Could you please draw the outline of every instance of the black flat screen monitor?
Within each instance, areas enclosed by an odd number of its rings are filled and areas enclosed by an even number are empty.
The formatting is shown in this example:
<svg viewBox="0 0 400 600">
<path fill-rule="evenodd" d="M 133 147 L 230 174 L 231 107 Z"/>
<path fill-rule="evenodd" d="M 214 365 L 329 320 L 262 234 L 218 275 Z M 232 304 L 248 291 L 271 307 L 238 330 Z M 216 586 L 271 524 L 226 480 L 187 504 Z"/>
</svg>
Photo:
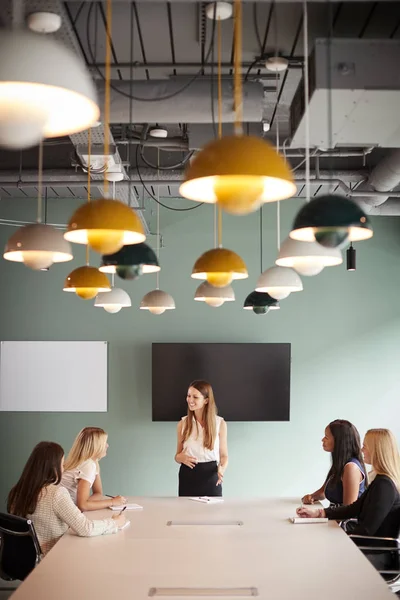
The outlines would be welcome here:
<svg viewBox="0 0 400 600">
<path fill-rule="evenodd" d="M 186 395 L 189 384 L 196 379 L 206 379 L 213 387 L 219 414 L 228 421 L 290 421 L 290 386 L 291 346 L 287 343 L 152 343 L 152 421 L 179 421 L 187 412 Z"/>
</svg>

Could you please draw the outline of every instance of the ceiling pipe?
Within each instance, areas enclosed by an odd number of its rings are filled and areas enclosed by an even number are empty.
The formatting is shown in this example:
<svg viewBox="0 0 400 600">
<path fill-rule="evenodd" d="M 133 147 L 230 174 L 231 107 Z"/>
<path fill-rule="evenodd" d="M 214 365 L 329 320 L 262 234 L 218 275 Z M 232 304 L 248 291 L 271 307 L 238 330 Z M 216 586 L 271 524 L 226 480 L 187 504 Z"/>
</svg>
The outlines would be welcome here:
<svg viewBox="0 0 400 600">
<path fill-rule="evenodd" d="M 400 149 L 395 149 L 386 155 L 372 170 L 367 180 L 359 185 L 356 192 L 353 193 L 353 197 L 357 198 L 357 202 L 365 212 L 372 214 L 378 214 L 371 211 L 376 208 L 384 204 L 389 198 L 398 197 L 398 195 L 390 191 L 400 184 Z"/>
</svg>

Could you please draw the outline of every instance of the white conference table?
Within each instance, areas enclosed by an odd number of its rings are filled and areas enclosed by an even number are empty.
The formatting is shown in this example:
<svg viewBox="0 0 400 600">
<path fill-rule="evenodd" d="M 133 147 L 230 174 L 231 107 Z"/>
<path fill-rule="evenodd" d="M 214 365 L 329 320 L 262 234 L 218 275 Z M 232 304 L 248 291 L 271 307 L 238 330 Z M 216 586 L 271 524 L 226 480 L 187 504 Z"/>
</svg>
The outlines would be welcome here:
<svg viewBox="0 0 400 600">
<path fill-rule="evenodd" d="M 152 588 L 192 588 L 186 591 L 169 593 L 169 598 L 200 598 L 193 593 L 193 588 L 208 588 L 208 598 L 221 598 L 223 588 L 249 588 L 239 596 L 225 590 L 225 598 L 248 597 L 256 590 L 258 598 L 276 600 L 302 599 L 307 600 L 392 600 L 393 596 L 377 572 L 336 523 L 300 525 L 291 524 L 287 518 L 294 515 L 298 502 L 286 499 L 226 500 L 220 504 L 203 504 L 183 498 L 128 498 L 144 507 L 143 511 L 125 511 L 132 525 L 117 534 L 92 538 L 81 538 L 67 533 L 12 596 L 13 600 L 58 600 L 85 599 L 108 600 L 147 599 Z M 110 516 L 110 511 L 89 512 L 91 518 Z"/>
</svg>

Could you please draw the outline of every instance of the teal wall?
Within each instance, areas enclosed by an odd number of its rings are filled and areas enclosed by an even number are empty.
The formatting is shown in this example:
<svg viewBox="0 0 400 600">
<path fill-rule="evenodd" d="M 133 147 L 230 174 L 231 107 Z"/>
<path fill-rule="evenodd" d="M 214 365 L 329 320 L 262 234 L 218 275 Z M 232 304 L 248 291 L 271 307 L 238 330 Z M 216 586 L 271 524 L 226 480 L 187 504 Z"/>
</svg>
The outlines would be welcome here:
<svg viewBox="0 0 400 600">
<path fill-rule="evenodd" d="M 105 492 L 144 495 L 175 495 L 177 487 L 177 467 L 173 459 L 175 451 L 175 424 L 151 423 L 151 343 L 175 341 L 208 342 L 290 342 L 292 346 L 292 376 L 291 421 L 286 423 L 232 423 L 228 425 L 230 466 L 226 475 L 225 494 L 231 496 L 300 496 L 317 488 L 322 482 L 329 461 L 319 445 L 325 425 L 334 418 L 348 418 L 358 426 L 362 434 L 370 427 L 388 426 L 400 435 L 399 403 L 400 325 L 399 287 L 400 273 L 400 220 L 379 217 L 374 220 L 375 238 L 357 245 L 358 271 L 348 274 L 344 266 L 326 269 L 317 277 L 304 279 L 304 292 L 292 295 L 281 303 L 281 310 L 262 317 L 242 310 L 243 299 L 254 287 L 259 271 L 258 216 L 224 217 L 224 241 L 226 246 L 236 250 L 246 260 L 250 274 L 249 280 L 235 283 L 237 302 L 215 309 L 193 301 L 196 284 L 189 276 L 195 258 L 213 245 L 213 207 L 205 206 L 187 213 L 161 213 L 165 246 L 162 252 L 161 287 L 175 296 L 177 310 L 156 317 L 137 308 L 142 296 L 155 286 L 155 276 L 148 275 L 135 282 L 121 284 L 131 294 L 133 306 L 113 316 L 93 307 L 92 303 L 62 292 L 63 281 L 68 272 L 84 262 L 84 249 L 75 247 L 75 261 L 51 268 L 48 273 L 34 272 L 20 265 L 0 260 L 0 340 L 109 340 L 109 412 L 105 414 L 0 413 L 0 506 L 18 476 L 34 444 L 43 439 L 56 440 L 68 450 L 77 431 L 86 425 L 99 425 L 109 432 L 110 454 L 101 463 Z M 274 261 L 276 249 L 276 205 L 267 205 L 264 210 L 264 269 Z M 10 200 L 0 200 L 0 218 L 34 219 L 34 200 Z M 66 200 L 49 202 L 49 222 L 64 223 L 76 205 Z M 282 202 L 282 231 L 286 234 L 299 204 L 299 200 Z M 0 225 L 0 247 L 14 229 Z M 65 364 L 65 378 L 74 377 Z"/>
</svg>

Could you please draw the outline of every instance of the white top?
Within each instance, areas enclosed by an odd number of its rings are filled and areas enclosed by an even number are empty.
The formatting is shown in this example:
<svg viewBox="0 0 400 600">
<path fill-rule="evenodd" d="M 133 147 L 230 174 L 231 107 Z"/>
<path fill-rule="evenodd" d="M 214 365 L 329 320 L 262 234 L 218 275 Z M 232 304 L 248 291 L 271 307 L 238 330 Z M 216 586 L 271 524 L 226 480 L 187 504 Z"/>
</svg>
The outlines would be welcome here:
<svg viewBox="0 0 400 600">
<path fill-rule="evenodd" d="M 59 485 L 49 485 L 42 492 L 38 500 L 35 512 L 27 517 L 33 521 L 35 529 L 43 554 L 46 554 L 56 543 L 70 527 L 77 534 L 82 537 L 95 536 L 110 533 L 116 533 L 118 528 L 114 521 L 111 518 L 94 521 L 90 520 L 76 507 L 66 489 Z"/>
<path fill-rule="evenodd" d="M 76 504 L 77 491 L 78 481 L 81 479 L 89 481 L 91 488 L 99 472 L 98 465 L 93 459 L 89 459 L 70 471 L 64 471 L 62 478 L 61 485 L 68 490 L 72 500 Z"/>
<path fill-rule="evenodd" d="M 200 462 L 208 462 L 215 461 L 219 464 L 220 458 L 219 448 L 220 450 L 219 437 L 220 427 L 223 420 L 221 416 L 216 416 L 216 437 L 213 450 L 210 450 L 204 447 L 204 432 L 203 428 L 193 416 L 194 424 L 190 437 L 183 443 L 183 450 L 190 456 L 196 458 Z M 187 416 L 182 418 L 182 432 L 183 432 L 185 423 Z"/>
</svg>

